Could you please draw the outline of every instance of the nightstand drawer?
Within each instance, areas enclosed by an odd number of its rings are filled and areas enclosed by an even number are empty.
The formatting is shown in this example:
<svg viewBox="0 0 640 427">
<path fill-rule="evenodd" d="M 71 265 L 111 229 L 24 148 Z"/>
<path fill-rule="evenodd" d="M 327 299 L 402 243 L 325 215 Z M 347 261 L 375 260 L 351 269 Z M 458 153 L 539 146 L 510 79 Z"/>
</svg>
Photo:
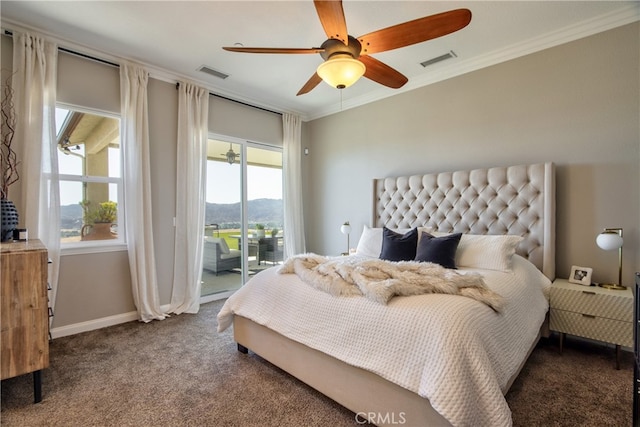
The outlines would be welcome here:
<svg viewBox="0 0 640 427">
<path fill-rule="evenodd" d="M 555 331 L 583 337 L 629 347 L 633 346 L 633 336 L 632 321 L 627 322 L 598 317 L 560 310 L 552 308 L 550 311 L 550 329 Z"/>
<path fill-rule="evenodd" d="M 584 314 L 627 322 L 633 322 L 633 299 L 627 297 L 624 294 L 616 295 L 614 291 L 607 291 L 603 292 L 601 288 L 585 287 L 577 292 L 575 288 L 557 287 L 552 287 L 550 295 L 550 304 L 552 308 L 569 311 L 580 314 Z"/>
</svg>

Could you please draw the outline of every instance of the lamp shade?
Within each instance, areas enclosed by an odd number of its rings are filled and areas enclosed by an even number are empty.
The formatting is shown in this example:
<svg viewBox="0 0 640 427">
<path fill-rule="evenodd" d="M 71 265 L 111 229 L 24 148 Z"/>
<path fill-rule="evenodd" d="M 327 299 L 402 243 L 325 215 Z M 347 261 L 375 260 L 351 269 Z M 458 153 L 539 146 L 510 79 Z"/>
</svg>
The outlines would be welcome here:
<svg viewBox="0 0 640 427">
<path fill-rule="evenodd" d="M 623 244 L 623 239 L 618 233 L 610 231 L 606 231 L 599 234 L 596 239 L 596 242 L 599 247 L 604 250 L 613 250 L 621 248 Z"/>
<path fill-rule="evenodd" d="M 351 225 L 348 223 L 350 222 L 347 222 L 343 224 L 340 229 L 342 234 L 349 234 L 351 230 Z"/>
<path fill-rule="evenodd" d="M 342 89 L 353 85 L 358 79 L 364 75 L 366 68 L 364 64 L 347 54 L 336 54 L 318 66 L 317 73 L 326 83 L 335 88 Z"/>
</svg>

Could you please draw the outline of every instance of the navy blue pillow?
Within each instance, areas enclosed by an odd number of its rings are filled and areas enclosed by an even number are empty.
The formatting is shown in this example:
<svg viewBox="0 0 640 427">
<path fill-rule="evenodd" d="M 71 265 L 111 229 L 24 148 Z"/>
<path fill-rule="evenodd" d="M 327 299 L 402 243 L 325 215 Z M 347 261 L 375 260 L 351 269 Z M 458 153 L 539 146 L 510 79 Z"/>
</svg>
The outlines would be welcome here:
<svg viewBox="0 0 640 427">
<path fill-rule="evenodd" d="M 379 258 L 384 260 L 395 261 L 409 261 L 414 260 L 416 253 L 416 249 L 418 241 L 418 229 L 416 228 L 403 235 L 395 232 L 383 226 L 383 237 L 381 253 Z"/>
<path fill-rule="evenodd" d="M 461 238 L 462 233 L 456 233 L 441 237 L 436 237 L 423 231 L 416 253 L 415 260 L 422 262 L 430 262 L 438 264 L 446 268 L 456 269 L 455 259 L 457 248 Z"/>
</svg>

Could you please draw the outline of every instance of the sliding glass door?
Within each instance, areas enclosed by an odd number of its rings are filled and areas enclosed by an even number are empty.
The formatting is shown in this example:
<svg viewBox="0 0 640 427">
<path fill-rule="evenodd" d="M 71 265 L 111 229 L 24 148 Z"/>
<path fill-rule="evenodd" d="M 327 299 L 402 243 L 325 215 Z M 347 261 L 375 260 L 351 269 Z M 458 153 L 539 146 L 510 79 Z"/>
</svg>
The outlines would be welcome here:
<svg viewBox="0 0 640 427">
<path fill-rule="evenodd" d="M 202 296 L 221 294 L 236 290 L 253 275 L 265 268 L 282 262 L 283 241 L 282 168 L 282 154 L 279 148 L 221 137 L 208 140 L 207 181 L 203 261 Z"/>
<path fill-rule="evenodd" d="M 253 274 L 278 263 L 282 263 L 283 257 L 283 210 L 282 187 L 282 155 L 281 150 L 270 150 L 263 147 L 248 146 L 246 150 L 247 156 L 247 204 L 248 240 L 251 244 L 249 255 L 252 261 L 249 266 L 249 274 Z"/>
</svg>

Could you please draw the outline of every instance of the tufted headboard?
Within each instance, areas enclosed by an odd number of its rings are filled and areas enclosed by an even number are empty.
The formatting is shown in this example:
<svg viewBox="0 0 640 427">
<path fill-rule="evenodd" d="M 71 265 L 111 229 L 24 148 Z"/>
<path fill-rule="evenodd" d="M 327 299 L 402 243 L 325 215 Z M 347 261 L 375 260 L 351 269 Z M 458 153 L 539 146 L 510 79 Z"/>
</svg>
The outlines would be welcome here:
<svg viewBox="0 0 640 427">
<path fill-rule="evenodd" d="M 374 179 L 374 215 L 372 223 L 374 227 L 411 228 L 422 226 L 436 231 L 499 235 L 504 234 L 520 235 L 524 237 L 517 250 L 518 254 L 528 259 L 552 281 L 555 277 L 555 169 L 553 163 L 502 167 L 379 179 Z"/>
</svg>

